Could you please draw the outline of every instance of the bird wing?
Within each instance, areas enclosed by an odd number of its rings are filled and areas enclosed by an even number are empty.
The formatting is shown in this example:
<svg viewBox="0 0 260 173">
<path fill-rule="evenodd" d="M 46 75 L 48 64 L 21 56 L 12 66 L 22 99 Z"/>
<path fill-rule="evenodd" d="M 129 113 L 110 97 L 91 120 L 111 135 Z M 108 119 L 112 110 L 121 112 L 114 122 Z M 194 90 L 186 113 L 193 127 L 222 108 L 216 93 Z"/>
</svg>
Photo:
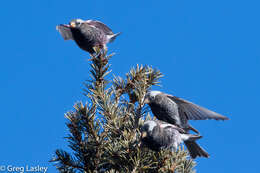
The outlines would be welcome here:
<svg viewBox="0 0 260 173">
<path fill-rule="evenodd" d="M 94 27 L 99 29 L 103 31 L 106 35 L 112 35 L 113 33 L 111 29 L 106 25 L 103 23 L 99 21 L 93 20 L 86 20 L 88 21 L 84 21 L 91 26 L 95 26 Z"/>
<path fill-rule="evenodd" d="M 169 129 L 173 129 L 179 131 L 181 133 L 185 133 L 185 130 L 176 126 L 172 124 L 167 123 L 159 120 L 157 120 L 159 123 L 161 129 L 166 129 L 164 130 Z"/>
<path fill-rule="evenodd" d="M 188 120 L 204 120 L 208 119 L 223 120 L 228 120 L 229 118 L 212 111 L 197 105 L 193 103 L 177 97 L 176 96 L 168 95 L 166 96 L 176 103 L 181 111 L 179 111 L 181 117 L 182 116 L 186 116 Z"/>
<path fill-rule="evenodd" d="M 65 25 L 61 24 L 63 25 L 60 25 L 56 26 L 56 28 L 60 33 L 64 39 L 65 40 L 73 40 L 73 38 L 71 30 L 69 26 Z"/>
</svg>

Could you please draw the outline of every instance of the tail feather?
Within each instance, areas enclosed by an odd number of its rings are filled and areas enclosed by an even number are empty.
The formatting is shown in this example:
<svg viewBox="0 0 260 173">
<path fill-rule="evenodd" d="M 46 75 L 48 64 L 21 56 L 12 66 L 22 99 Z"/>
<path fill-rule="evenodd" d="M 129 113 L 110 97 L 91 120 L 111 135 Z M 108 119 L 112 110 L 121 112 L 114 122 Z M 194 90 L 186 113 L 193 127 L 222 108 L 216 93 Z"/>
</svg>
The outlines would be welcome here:
<svg viewBox="0 0 260 173">
<path fill-rule="evenodd" d="M 111 35 L 106 36 L 108 37 L 108 42 L 111 42 L 109 43 L 113 42 L 116 38 L 118 36 L 122 33 L 121 32 Z"/>
<path fill-rule="evenodd" d="M 209 158 L 209 154 L 201 147 L 194 141 L 184 141 L 185 144 L 189 152 L 191 157 L 194 159 L 197 157 L 204 157 Z"/>
</svg>

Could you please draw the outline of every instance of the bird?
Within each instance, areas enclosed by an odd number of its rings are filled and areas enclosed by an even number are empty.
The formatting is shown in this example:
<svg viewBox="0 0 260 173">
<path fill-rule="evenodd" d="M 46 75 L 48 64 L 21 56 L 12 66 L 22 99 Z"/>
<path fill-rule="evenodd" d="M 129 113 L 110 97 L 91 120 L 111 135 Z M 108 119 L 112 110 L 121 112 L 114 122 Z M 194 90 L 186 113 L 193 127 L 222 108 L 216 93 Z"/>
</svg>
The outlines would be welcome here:
<svg viewBox="0 0 260 173">
<path fill-rule="evenodd" d="M 143 100 L 144 104 L 148 104 L 151 109 L 152 112 L 157 119 L 164 121 L 171 124 L 176 125 L 181 128 L 188 132 L 190 130 L 191 130 L 199 134 L 199 132 L 188 123 L 188 120 L 205 120 L 209 119 L 222 120 L 228 120 L 229 118 L 207 109 L 197 105 L 193 103 L 178 97 L 158 91 L 148 91 L 145 96 Z"/>
<path fill-rule="evenodd" d="M 98 53 L 100 49 L 101 50 L 107 50 L 107 48 L 106 44 L 114 41 L 118 35 L 122 33 L 118 33 L 114 34 L 110 28 L 108 26 L 101 22 L 96 20 L 87 20 L 85 21 L 81 19 L 74 19 L 69 22 L 69 24 L 61 24 L 56 26 L 56 28 L 64 39 L 65 40 L 74 40 L 79 47 L 84 50 L 90 53 L 91 54 Z"/>
<path fill-rule="evenodd" d="M 195 159 L 197 157 L 204 157 L 209 158 L 209 154 L 201 147 L 195 142 L 197 140 L 203 137 L 199 135 L 189 134 L 187 134 L 183 129 L 176 126 L 172 124 L 168 123 L 158 120 L 148 120 L 147 122 L 146 120 L 140 130 L 141 132 L 141 146 L 146 146 L 150 149 L 154 151 L 159 151 L 165 149 L 170 149 L 174 151 L 176 151 L 179 145 L 180 145 L 183 141 L 186 146 L 190 154 L 191 158 Z"/>
</svg>

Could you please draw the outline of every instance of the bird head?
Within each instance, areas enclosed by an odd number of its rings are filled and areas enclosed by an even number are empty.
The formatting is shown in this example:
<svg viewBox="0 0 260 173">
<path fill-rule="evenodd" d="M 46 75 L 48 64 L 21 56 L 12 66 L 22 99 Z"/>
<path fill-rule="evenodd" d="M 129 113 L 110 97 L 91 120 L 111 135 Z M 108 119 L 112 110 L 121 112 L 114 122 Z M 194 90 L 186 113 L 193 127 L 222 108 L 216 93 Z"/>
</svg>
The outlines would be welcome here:
<svg viewBox="0 0 260 173">
<path fill-rule="evenodd" d="M 149 120 L 150 121 L 146 121 L 141 128 L 141 139 L 148 138 L 146 137 L 151 137 L 152 132 L 155 126 L 156 128 L 157 124 L 155 121 Z"/>
<path fill-rule="evenodd" d="M 148 104 L 154 101 L 156 96 L 162 92 L 159 91 L 151 91 L 147 92 L 144 98 L 144 103 L 147 104 Z"/>
<path fill-rule="evenodd" d="M 71 20 L 69 24 L 71 26 L 69 27 L 75 28 L 80 26 L 84 21 L 81 19 L 74 19 L 72 20 Z"/>
</svg>

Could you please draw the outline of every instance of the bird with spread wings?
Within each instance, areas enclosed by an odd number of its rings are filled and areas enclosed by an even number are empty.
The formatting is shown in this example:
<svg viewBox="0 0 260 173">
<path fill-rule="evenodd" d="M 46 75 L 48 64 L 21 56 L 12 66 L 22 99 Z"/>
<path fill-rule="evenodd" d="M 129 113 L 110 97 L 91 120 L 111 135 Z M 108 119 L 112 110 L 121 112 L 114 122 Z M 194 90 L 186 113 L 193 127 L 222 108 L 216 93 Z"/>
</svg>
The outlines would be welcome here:
<svg viewBox="0 0 260 173">
<path fill-rule="evenodd" d="M 118 35 L 120 35 L 120 33 L 118 33 L 114 34 L 110 28 L 102 22 L 94 20 L 87 20 L 85 21 L 81 19 L 72 19 L 69 24 L 62 24 L 57 26 L 56 28 L 60 33 L 64 39 L 65 40 L 74 40 L 79 47 L 84 50 L 92 54 L 96 53 L 100 50 L 107 50 L 107 48 L 106 44 L 111 42 L 115 40 Z"/>
<path fill-rule="evenodd" d="M 223 120 L 228 120 L 229 118 L 207 109 L 188 101 L 181 98 L 158 91 L 150 91 L 145 95 L 144 102 L 150 106 L 151 110 L 156 118 L 158 119 L 177 126 L 187 131 L 192 129 L 195 133 L 200 133 L 188 123 L 188 120 L 204 120 L 208 119 Z"/>
</svg>

